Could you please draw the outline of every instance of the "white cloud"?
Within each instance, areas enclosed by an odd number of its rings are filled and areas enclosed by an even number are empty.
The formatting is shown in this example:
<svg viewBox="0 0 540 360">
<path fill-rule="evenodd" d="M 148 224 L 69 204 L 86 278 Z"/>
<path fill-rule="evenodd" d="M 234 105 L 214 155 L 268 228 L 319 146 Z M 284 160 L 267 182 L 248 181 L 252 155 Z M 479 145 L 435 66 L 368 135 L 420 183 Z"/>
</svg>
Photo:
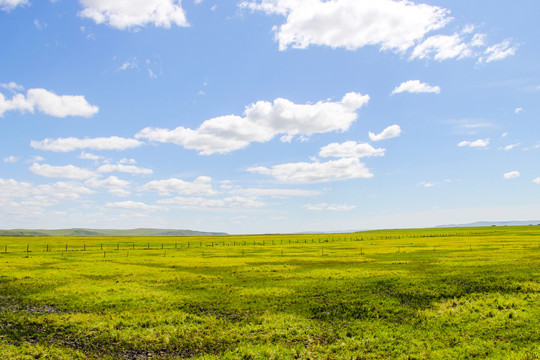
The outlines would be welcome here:
<svg viewBox="0 0 540 360">
<path fill-rule="evenodd" d="M 89 170 L 77 167 L 72 165 L 58 166 L 53 166 L 46 164 L 41 164 L 35 163 L 29 168 L 32 172 L 38 175 L 46 177 L 65 178 L 79 180 L 87 179 L 95 176 L 95 173 Z"/>
<path fill-rule="evenodd" d="M 400 85 L 393 89 L 391 93 L 392 95 L 405 92 L 414 93 L 433 93 L 440 94 L 440 86 L 432 86 L 427 83 L 423 83 L 418 80 L 410 80 L 400 84 Z"/>
<path fill-rule="evenodd" d="M 289 140 L 294 136 L 347 130 L 358 117 L 356 111 L 369 102 L 369 96 L 352 92 L 347 94 L 338 102 L 324 102 L 320 101 L 314 104 L 296 104 L 286 99 L 278 98 L 272 103 L 265 101 L 259 101 L 247 107 L 244 112 L 244 117 L 229 115 L 214 118 L 204 121 L 199 128 L 195 130 L 187 128 L 181 126 L 173 130 L 154 128 L 146 128 L 140 131 L 135 137 L 160 142 L 177 144 L 189 149 L 195 149 L 202 155 L 208 155 L 216 153 L 225 153 L 244 148 L 252 142 L 267 142 L 279 134 L 286 134 L 285 141 Z"/>
<path fill-rule="evenodd" d="M 489 47 L 485 51 L 486 56 L 487 54 L 487 59 L 484 61 L 487 63 L 504 59 L 506 57 L 515 55 L 518 46 L 512 43 L 511 40 L 508 39 Z"/>
<path fill-rule="evenodd" d="M 465 146 L 472 147 L 479 147 L 483 148 L 488 146 L 490 141 L 489 139 L 478 139 L 474 141 L 463 141 L 459 143 L 458 144 L 459 147 L 467 147 Z"/>
<path fill-rule="evenodd" d="M 371 132 L 368 134 L 371 141 L 379 141 L 388 139 L 400 136 L 401 133 L 401 129 L 399 125 L 391 125 L 383 130 L 380 134 L 375 134 Z"/>
<path fill-rule="evenodd" d="M 324 157 L 352 158 L 356 157 L 357 158 L 376 156 L 384 156 L 386 150 L 382 148 L 373 148 L 370 144 L 364 143 L 358 143 L 354 141 L 347 141 L 343 143 L 332 143 L 326 146 L 322 147 L 319 153 L 319 156 Z"/>
<path fill-rule="evenodd" d="M 109 209 L 120 210 L 138 211 L 142 211 L 153 212 L 161 210 L 166 210 L 166 208 L 160 206 L 154 205 L 149 205 L 141 202 L 129 201 L 123 201 L 121 202 L 110 202 L 105 204 L 105 207 Z"/>
<path fill-rule="evenodd" d="M 9 156 L 4 158 L 3 161 L 6 163 L 15 163 L 20 159 L 12 155 Z"/>
<path fill-rule="evenodd" d="M 519 177 L 520 175 L 519 171 L 510 171 L 512 172 L 508 172 L 503 175 L 504 179 L 511 179 Z"/>
<path fill-rule="evenodd" d="M 118 150 L 120 151 L 140 146 L 143 143 L 135 139 L 124 138 L 115 136 L 110 137 L 88 138 L 81 139 L 72 137 L 66 138 L 51 139 L 49 138 L 39 141 L 32 140 L 30 144 L 32 147 L 41 150 L 45 150 L 57 152 L 66 152 L 83 149 L 102 150 Z"/>
<path fill-rule="evenodd" d="M 5 11 L 9 11 L 13 9 L 18 6 L 22 6 L 27 5 L 29 4 L 28 0 L 0 0 L 0 10 Z"/>
<path fill-rule="evenodd" d="M 374 175 L 356 158 L 343 158 L 336 160 L 321 163 L 316 161 L 310 163 L 304 162 L 275 165 L 271 168 L 261 167 L 254 167 L 246 169 L 250 172 L 273 176 L 278 181 L 288 183 L 310 183 L 325 182 L 358 178 L 370 178 Z"/>
<path fill-rule="evenodd" d="M 504 150 L 507 151 L 508 151 L 516 147 L 517 146 L 519 146 L 519 143 L 515 143 L 517 144 L 511 144 L 504 147 Z"/>
<path fill-rule="evenodd" d="M 101 159 L 102 157 L 98 155 L 92 153 L 88 153 L 83 151 L 79 156 L 80 159 L 83 159 L 97 161 Z"/>
<path fill-rule="evenodd" d="M 24 91 L 24 87 L 14 82 L 10 82 L 8 83 L 2 83 L 1 82 L 0 87 L 8 90 L 14 93 Z"/>
<path fill-rule="evenodd" d="M 127 190 L 119 188 L 114 188 L 108 190 L 109 193 L 115 196 L 121 197 L 125 197 L 130 195 L 132 193 Z"/>
<path fill-rule="evenodd" d="M 533 182 L 540 185 L 540 177 L 538 177 L 534 179 Z"/>
<path fill-rule="evenodd" d="M 230 192 L 235 193 L 242 194 L 253 197 L 265 196 L 272 197 L 293 197 L 316 196 L 321 194 L 321 191 L 311 190 L 296 189 L 258 188 L 249 188 L 245 189 L 235 189 Z"/>
<path fill-rule="evenodd" d="M 241 7 L 264 12 L 268 14 L 278 14 L 286 17 L 286 22 L 275 29 L 280 50 L 284 50 L 290 47 L 304 49 L 311 45 L 325 45 L 333 48 L 342 47 L 349 49 L 357 49 L 367 45 L 379 46 L 383 50 L 390 50 L 402 52 L 411 47 L 431 31 L 444 27 L 451 19 L 448 15 L 448 10 L 438 7 L 425 4 L 416 4 L 409 1 L 380 0 L 376 1 L 338 0 L 331 1 L 313 0 L 309 1 L 295 0 L 262 0 L 240 2 Z"/>
<path fill-rule="evenodd" d="M 266 204 L 253 198 L 234 196 L 221 199 L 210 199 L 198 197 L 177 197 L 158 201 L 158 203 L 180 205 L 178 206 L 189 208 L 251 208 L 264 206 Z"/>
<path fill-rule="evenodd" d="M 62 200 L 73 200 L 78 199 L 80 194 L 92 194 L 93 191 L 85 187 L 75 183 L 67 182 L 56 182 L 56 183 L 40 185 L 35 188 L 36 194 L 44 195 L 56 202 Z"/>
<path fill-rule="evenodd" d="M 437 35 L 429 37 L 421 43 L 416 46 L 411 54 L 410 59 L 428 59 L 432 58 L 439 61 L 457 58 L 457 59 L 461 59 L 474 56 L 475 54 L 472 49 L 470 44 L 466 43 L 459 34 L 454 34 L 452 35 Z"/>
<path fill-rule="evenodd" d="M 35 186 L 31 183 L 19 182 L 13 179 L 0 179 L 0 203 L 5 204 L 10 200 L 16 199 L 21 201 L 24 206 L 49 206 L 57 203 L 61 201 L 72 200 L 79 199 L 81 194 L 92 194 L 91 190 L 83 186 L 77 184 L 65 182 L 59 182 Z"/>
<path fill-rule="evenodd" d="M 97 171 L 102 173 L 115 172 L 121 172 L 133 174 L 152 174 L 153 172 L 151 169 L 139 167 L 134 165 L 112 164 L 105 164 L 100 166 L 97 170 Z"/>
<path fill-rule="evenodd" d="M 419 183 L 418 186 L 427 187 L 427 188 L 435 186 L 435 183 L 422 181 L 422 182 Z"/>
<path fill-rule="evenodd" d="M 122 30 L 126 29 L 143 27 L 150 24 L 156 27 L 169 28 L 173 25 L 184 27 L 189 26 L 180 0 L 150 0 L 138 1 L 112 0 L 79 0 L 84 8 L 79 14 L 82 17 L 93 19 L 98 25 L 104 23 L 114 28 Z"/>
<path fill-rule="evenodd" d="M 519 107 L 514 110 L 515 114 L 517 114 L 521 113 L 524 109 L 521 107 Z"/>
<path fill-rule="evenodd" d="M 109 193 L 115 196 L 123 197 L 127 196 L 132 193 L 126 189 L 130 186 L 130 181 L 122 180 L 115 176 L 109 176 L 108 178 L 101 180 L 94 178 L 89 179 L 85 183 L 88 187 L 106 189 L 108 193 Z"/>
<path fill-rule="evenodd" d="M 4 179 L 0 178 L 0 200 L 4 202 L 8 199 L 25 196 L 27 196 L 31 194 L 33 190 L 32 184 L 23 182 L 19 182 L 13 179 Z"/>
<path fill-rule="evenodd" d="M 90 117 L 96 114 L 100 109 L 96 106 L 90 105 L 83 96 L 77 95 L 58 95 L 45 89 L 37 88 L 27 90 L 26 96 L 20 93 L 16 93 L 9 101 L 0 92 L 0 117 L 4 116 L 4 112 L 17 110 L 21 112 L 28 112 L 33 113 L 36 109 L 45 114 L 56 117 L 77 116 Z M 16 87 L 12 87 L 10 90 L 19 89 Z"/>
<path fill-rule="evenodd" d="M 302 206 L 307 210 L 314 211 L 348 211 L 352 210 L 356 208 L 356 206 L 352 205 L 331 205 L 324 203 L 320 204 L 314 204 L 316 205 L 308 204 Z"/>
<path fill-rule="evenodd" d="M 402 55 L 412 49 L 409 59 L 434 59 L 438 61 L 476 57 L 483 63 L 483 56 L 488 55 L 487 63 L 514 54 L 517 46 L 507 40 L 499 44 L 487 47 L 485 34 L 475 33 L 475 25 L 465 25 L 461 32 L 450 35 L 445 34 L 429 35 L 433 31 L 442 29 L 453 20 L 449 10 L 436 6 L 415 3 L 411 1 L 382 0 L 245 0 L 239 3 L 239 7 L 256 11 L 261 11 L 269 15 L 279 15 L 285 18 L 285 22 L 279 26 L 274 26 L 275 39 L 279 44 L 279 49 L 295 48 L 304 49 L 313 45 L 354 50 L 367 46 L 378 46 L 381 51 L 389 50 Z"/>
<path fill-rule="evenodd" d="M 192 182 L 184 181 L 180 179 L 173 178 L 165 180 L 157 180 L 151 181 L 142 186 L 140 190 L 157 192 L 162 195 L 168 195 L 171 193 L 176 193 L 184 195 L 212 195 L 216 193 L 211 184 L 212 179 L 205 176 L 200 176 Z"/>
<path fill-rule="evenodd" d="M 128 187 L 130 183 L 129 181 L 123 180 L 115 176 L 110 176 L 107 178 L 102 180 L 94 179 L 90 179 L 86 181 L 86 185 L 90 186 L 90 187 L 110 189 L 123 188 Z"/>
<path fill-rule="evenodd" d="M 131 159 L 124 158 L 118 161 L 119 164 L 129 164 L 133 165 L 137 163 L 136 160 L 131 158 Z"/>
</svg>

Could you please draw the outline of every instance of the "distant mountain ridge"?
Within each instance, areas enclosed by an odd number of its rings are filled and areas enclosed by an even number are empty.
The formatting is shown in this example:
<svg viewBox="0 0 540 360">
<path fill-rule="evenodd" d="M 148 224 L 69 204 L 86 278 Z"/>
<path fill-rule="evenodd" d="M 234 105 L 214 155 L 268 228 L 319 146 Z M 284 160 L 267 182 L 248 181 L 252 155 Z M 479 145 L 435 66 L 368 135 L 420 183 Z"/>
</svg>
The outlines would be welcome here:
<svg viewBox="0 0 540 360">
<path fill-rule="evenodd" d="M 209 235 L 227 235 L 226 233 L 216 232 L 205 232 L 189 230 L 167 229 L 142 228 L 121 230 L 117 229 L 98 229 L 76 228 L 70 229 L 57 229 L 53 230 L 37 229 L 20 229 L 0 230 L 0 236 L 186 236 Z"/>
<path fill-rule="evenodd" d="M 495 226 L 517 226 L 536 225 L 540 225 L 540 220 L 530 220 L 526 221 L 482 221 L 465 224 L 458 224 L 442 225 L 436 226 L 437 228 L 458 227 L 472 227 Z"/>
</svg>

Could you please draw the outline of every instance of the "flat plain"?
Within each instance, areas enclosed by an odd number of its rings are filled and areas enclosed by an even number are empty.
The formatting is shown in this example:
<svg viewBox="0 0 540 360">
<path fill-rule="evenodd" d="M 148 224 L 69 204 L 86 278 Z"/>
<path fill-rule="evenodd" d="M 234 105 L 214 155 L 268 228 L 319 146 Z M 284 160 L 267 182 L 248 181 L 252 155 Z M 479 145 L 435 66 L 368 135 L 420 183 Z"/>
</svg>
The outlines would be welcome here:
<svg viewBox="0 0 540 360">
<path fill-rule="evenodd" d="M 0 237 L 0 358 L 11 359 L 320 359 L 538 359 L 540 355 L 540 226 L 518 227 L 448 228 L 371 231 L 342 234 L 315 234 L 236 236 L 105 237 Z"/>
</svg>

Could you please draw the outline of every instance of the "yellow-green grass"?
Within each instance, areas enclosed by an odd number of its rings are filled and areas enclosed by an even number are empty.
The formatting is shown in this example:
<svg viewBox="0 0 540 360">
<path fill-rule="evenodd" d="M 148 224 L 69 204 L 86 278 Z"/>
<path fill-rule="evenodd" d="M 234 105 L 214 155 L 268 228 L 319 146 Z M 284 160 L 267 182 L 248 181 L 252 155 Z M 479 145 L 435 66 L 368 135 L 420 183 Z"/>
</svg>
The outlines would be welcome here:
<svg viewBox="0 0 540 360">
<path fill-rule="evenodd" d="M 460 358 L 539 359 L 540 352 L 540 226 L 504 227 L 371 231 L 349 234 L 323 234 L 189 237 L 0 237 L 0 358 L 111 359 L 183 358 L 212 359 L 408 359 L 456 359 Z"/>
</svg>

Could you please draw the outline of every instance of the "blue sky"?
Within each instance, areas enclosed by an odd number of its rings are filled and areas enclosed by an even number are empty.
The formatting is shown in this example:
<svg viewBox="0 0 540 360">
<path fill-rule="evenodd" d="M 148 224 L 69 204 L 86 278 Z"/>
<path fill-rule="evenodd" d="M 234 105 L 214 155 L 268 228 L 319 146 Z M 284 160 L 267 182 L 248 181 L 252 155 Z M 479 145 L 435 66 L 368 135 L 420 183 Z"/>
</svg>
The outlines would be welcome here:
<svg viewBox="0 0 540 360">
<path fill-rule="evenodd" d="M 533 0 L 510 2 L 355 0 L 255 0 L 233 1 L 201 0 L 149 0 L 138 2 L 115 0 L 0 0 L 0 135 L 0 228 L 118 228 L 157 227 L 240 233 L 264 233 L 432 226 L 486 220 L 540 220 L 540 42 L 536 25 L 540 2 Z"/>
</svg>

